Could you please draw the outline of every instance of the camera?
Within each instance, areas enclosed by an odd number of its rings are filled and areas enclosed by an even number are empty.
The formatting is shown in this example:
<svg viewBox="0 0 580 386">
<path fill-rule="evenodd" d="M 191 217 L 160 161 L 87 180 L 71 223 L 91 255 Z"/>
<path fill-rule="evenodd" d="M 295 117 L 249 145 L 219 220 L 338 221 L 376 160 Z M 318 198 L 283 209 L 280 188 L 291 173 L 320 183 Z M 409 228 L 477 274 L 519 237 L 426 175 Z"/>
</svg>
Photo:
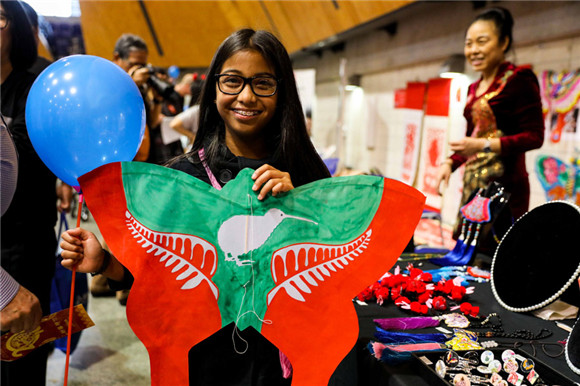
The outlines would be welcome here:
<svg viewBox="0 0 580 386">
<path fill-rule="evenodd" d="M 164 99 L 170 99 L 174 98 L 175 91 L 173 85 L 159 78 L 156 74 L 164 74 L 166 73 L 164 69 L 159 68 L 149 65 L 143 67 L 148 68 L 150 76 L 147 82 L 147 84 L 151 87 Z"/>
</svg>

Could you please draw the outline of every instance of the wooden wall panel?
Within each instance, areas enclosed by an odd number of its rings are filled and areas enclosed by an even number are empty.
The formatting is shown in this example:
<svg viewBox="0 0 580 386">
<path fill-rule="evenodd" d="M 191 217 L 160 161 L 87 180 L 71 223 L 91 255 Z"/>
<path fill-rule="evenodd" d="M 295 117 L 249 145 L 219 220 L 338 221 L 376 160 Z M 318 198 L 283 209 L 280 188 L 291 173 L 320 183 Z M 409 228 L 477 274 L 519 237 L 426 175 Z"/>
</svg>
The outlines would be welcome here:
<svg viewBox="0 0 580 386">
<path fill-rule="evenodd" d="M 257 29 L 266 29 L 276 34 L 290 53 L 297 51 L 397 9 L 413 1 L 347 1 L 337 0 L 299 1 L 269 0 L 165 1 L 145 0 L 144 4 L 163 52 L 158 52 L 153 36 L 148 26 L 138 0 L 110 1 L 81 0 L 81 22 L 87 53 L 110 59 L 117 39 L 124 33 L 134 33 L 144 38 L 148 45 L 150 62 L 157 66 L 204 67 L 208 66 L 215 51 L 224 38 L 237 29 L 248 26 Z"/>
</svg>

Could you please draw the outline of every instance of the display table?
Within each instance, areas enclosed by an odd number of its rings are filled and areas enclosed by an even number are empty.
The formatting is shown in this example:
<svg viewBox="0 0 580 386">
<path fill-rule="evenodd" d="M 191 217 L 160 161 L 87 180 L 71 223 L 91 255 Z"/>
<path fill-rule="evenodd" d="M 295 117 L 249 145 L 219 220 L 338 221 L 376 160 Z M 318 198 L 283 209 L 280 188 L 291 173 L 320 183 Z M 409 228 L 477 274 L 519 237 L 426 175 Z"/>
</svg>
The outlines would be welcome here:
<svg viewBox="0 0 580 386">
<path fill-rule="evenodd" d="M 419 373 L 417 365 L 411 362 L 402 365 L 390 366 L 379 361 L 370 354 L 366 347 L 369 342 L 374 339 L 375 325 L 372 319 L 418 316 L 399 308 L 389 301 L 383 306 L 374 303 L 364 306 L 354 303 L 359 322 L 359 337 L 356 345 L 340 364 L 329 383 L 330 386 L 347 385 L 407 385 L 420 386 L 429 384 Z M 535 347 L 535 354 L 533 358 L 552 368 L 570 380 L 571 386 L 575 383 L 580 385 L 580 376 L 571 371 L 567 365 L 563 351 L 563 346 L 549 345 L 544 347 L 548 354 L 555 355 L 561 352 L 562 354 L 554 358 L 547 356 L 542 347 L 542 343 L 553 343 L 566 340 L 569 333 L 557 326 L 554 321 L 548 321 L 540 319 L 530 314 L 512 312 L 505 309 L 497 302 L 492 293 L 490 283 L 472 283 L 476 291 L 466 299 L 474 306 L 480 306 L 480 316 L 485 316 L 494 312 L 499 314 L 503 323 L 504 331 L 508 333 L 518 329 L 527 329 L 536 334 L 543 328 L 552 331 L 553 335 L 545 339 L 533 343 L 533 348 L 528 340 L 519 348 L 532 356 Z M 499 343 L 501 348 L 513 348 L 517 340 L 505 338 L 484 338 L 483 340 L 494 340 Z M 439 267 L 428 262 L 416 261 L 415 267 L 425 270 Z M 419 331 L 423 333 L 436 332 L 435 328 L 427 328 Z M 568 319 L 559 322 L 572 326 L 575 320 Z M 402 270 L 406 267 L 408 262 L 398 263 Z"/>
</svg>

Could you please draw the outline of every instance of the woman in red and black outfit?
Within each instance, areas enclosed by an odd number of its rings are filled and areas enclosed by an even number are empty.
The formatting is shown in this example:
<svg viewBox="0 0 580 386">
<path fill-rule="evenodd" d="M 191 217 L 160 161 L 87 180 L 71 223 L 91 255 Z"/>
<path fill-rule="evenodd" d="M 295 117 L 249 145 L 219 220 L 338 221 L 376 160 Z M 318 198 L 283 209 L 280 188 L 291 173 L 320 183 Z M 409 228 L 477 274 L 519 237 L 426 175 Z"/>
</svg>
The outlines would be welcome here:
<svg viewBox="0 0 580 386">
<path fill-rule="evenodd" d="M 498 181 L 511 195 L 508 204 L 514 219 L 528 211 L 530 192 L 528 176 L 525 165 L 525 151 L 540 148 L 543 142 L 544 129 L 538 80 L 530 69 L 519 67 L 505 60 L 505 54 L 509 51 L 512 41 L 512 32 L 513 20 L 508 10 L 501 8 L 491 8 L 478 15 L 467 31 L 464 50 L 465 56 L 474 69 L 481 73 L 481 79 L 470 85 L 464 115 L 467 120 L 467 128 L 466 137 L 450 143 L 450 148 L 455 153 L 440 166 L 438 182 L 444 181 L 448 183 L 450 174 L 461 165 L 465 164 L 464 186 L 461 206 L 465 204 L 473 192 L 488 185 L 492 181 Z"/>
</svg>

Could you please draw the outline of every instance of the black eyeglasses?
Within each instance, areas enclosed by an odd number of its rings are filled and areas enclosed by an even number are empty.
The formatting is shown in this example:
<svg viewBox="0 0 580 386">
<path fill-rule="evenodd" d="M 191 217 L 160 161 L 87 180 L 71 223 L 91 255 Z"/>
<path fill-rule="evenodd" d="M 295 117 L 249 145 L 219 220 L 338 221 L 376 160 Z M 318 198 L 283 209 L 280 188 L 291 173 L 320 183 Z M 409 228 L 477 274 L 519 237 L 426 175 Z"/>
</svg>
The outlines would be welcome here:
<svg viewBox="0 0 580 386">
<path fill-rule="evenodd" d="M 3 13 L 0 13 L 0 30 L 1 30 L 5 29 L 8 25 L 9 23 L 9 19 L 7 15 Z"/>
<path fill-rule="evenodd" d="M 225 94 L 230 95 L 239 95 L 246 85 L 249 84 L 252 91 L 256 96 L 265 97 L 273 96 L 277 91 L 279 80 L 271 76 L 262 76 L 264 75 L 250 77 L 248 78 L 237 75 L 227 74 L 216 74 L 215 77 L 220 91 Z"/>
</svg>

